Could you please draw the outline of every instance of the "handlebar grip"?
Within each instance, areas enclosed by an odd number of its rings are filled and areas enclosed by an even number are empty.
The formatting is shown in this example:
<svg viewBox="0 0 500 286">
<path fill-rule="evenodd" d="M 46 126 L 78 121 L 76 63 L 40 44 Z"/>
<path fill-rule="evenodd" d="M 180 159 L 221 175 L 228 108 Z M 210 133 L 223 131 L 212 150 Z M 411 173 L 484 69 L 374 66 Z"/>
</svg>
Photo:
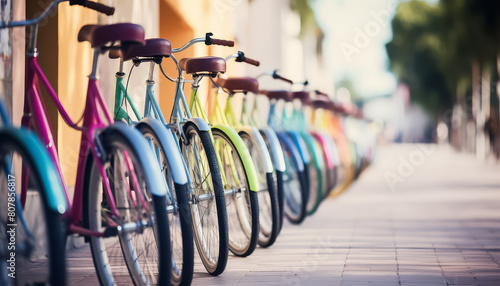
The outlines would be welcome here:
<svg viewBox="0 0 500 286">
<path fill-rule="evenodd" d="M 254 60 L 250 58 L 246 57 L 244 61 L 247 63 L 258 67 L 259 65 L 260 67 L 260 62 L 256 60 Z"/>
<path fill-rule="evenodd" d="M 318 90 L 315 91 L 316 95 L 319 95 L 324 96 L 328 98 L 329 97 L 328 94 L 325 93 Z"/>
<path fill-rule="evenodd" d="M 276 71 L 275 71 L 272 76 L 273 76 L 274 79 L 278 79 L 286 82 L 293 85 L 294 83 L 293 81 L 287 78 L 281 76 L 276 73 Z"/>
<path fill-rule="evenodd" d="M 212 43 L 210 44 L 217 45 L 230 47 L 234 47 L 234 41 L 231 41 L 219 39 L 212 39 Z"/>
<path fill-rule="evenodd" d="M 87 0 L 84 6 L 88 8 L 107 15 L 110 16 L 114 14 L 115 10 L 115 8 L 99 3 Z"/>
</svg>

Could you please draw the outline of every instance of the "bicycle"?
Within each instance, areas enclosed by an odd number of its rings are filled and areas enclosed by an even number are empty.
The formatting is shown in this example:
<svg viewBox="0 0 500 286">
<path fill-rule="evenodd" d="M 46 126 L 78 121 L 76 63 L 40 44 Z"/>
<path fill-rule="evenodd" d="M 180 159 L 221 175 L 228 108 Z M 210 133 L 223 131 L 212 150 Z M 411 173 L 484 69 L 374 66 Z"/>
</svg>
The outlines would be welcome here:
<svg viewBox="0 0 500 286">
<path fill-rule="evenodd" d="M 137 285 L 150 284 L 166 285 L 170 279 L 171 266 L 170 239 L 166 209 L 166 187 L 158 168 L 154 168 L 155 160 L 146 140 L 138 131 L 124 124 L 114 122 L 97 88 L 97 77 L 98 59 L 101 54 L 114 48 L 112 43 L 120 43 L 120 49 L 124 50 L 131 46 L 144 44 L 144 31 L 140 25 L 124 23 L 108 25 L 87 25 L 82 27 L 78 35 L 79 42 L 89 41 L 94 51 L 92 69 L 89 79 L 86 103 L 82 117 L 83 122 L 80 126 L 71 119 L 60 102 L 55 92 L 37 62 L 36 44 L 38 23 L 50 14 L 63 0 L 57 0 L 52 2 L 38 18 L 32 20 L 4 23 L 0 27 L 30 26 L 32 32 L 26 59 L 26 83 L 24 113 L 21 124 L 27 128 L 33 126 L 42 143 L 45 145 L 63 184 L 69 209 L 66 213 L 68 234 L 78 234 L 84 236 L 90 243 L 91 252 L 99 281 L 103 285 L 113 285 L 118 282 L 129 281 Z M 82 132 L 73 202 L 70 205 L 51 129 L 40 92 L 39 79 L 45 88 L 65 122 L 71 127 Z M 92 1 L 70 1 L 72 5 L 80 5 L 110 15 L 115 9 Z M 124 266 L 128 273 L 121 271 Z M 21 201 L 25 200 L 21 193 Z"/>
<path fill-rule="evenodd" d="M 315 213 L 327 192 L 328 184 L 326 163 L 326 159 L 324 155 L 325 151 L 324 149 L 325 145 L 321 145 L 317 137 L 321 138 L 321 134 L 316 134 L 316 137 L 310 132 L 312 128 L 306 118 L 306 112 L 309 112 L 310 98 L 309 92 L 303 91 L 296 91 L 291 93 L 295 100 L 299 102 L 299 104 L 295 104 L 291 118 L 288 120 L 289 122 L 288 128 L 299 132 L 305 143 L 308 151 L 311 156 L 311 163 L 307 165 L 309 169 L 310 186 L 307 210 L 307 214 L 311 215 Z M 307 80 L 305 85 L 307 85 Z"/>
<path fill-rule="evenodd" d="M 334 189 L 329 192 L 329 197 L 336 197 L 345 191 L 353 181 L 355 173 L 355 158 L 352 144 L 348 141 L 344 131 L 343 125 L 341 117 L 347 114 L 347 108 L 340 103 L 330 99 L 327 94 L 317 91 L 316 92 L 319 101 L 321 101 L 317 104 L 323 106 L 317 110 L 324 110 L 317 119 L 317 123 L 321 126 L 322 129 L 329 133 L 333 139 L 338 150 L 339 159 L 338 172 L 337 176 L 338 180 L 337 184 Z"/>
<path fill-rule="evenodd" d="M 230 127 L 237 131 L 249 151 L 255 165 L 259 182 L 259 190 L 257 194 L 259 205 L 259 231 L 258 244 L 263 247 L 269 247 L 274 243 L 278 235 L 280 226 L 279 207 L 277 192 L 276 187 L 278 183 L 272 160 L 264 139 L 258 129 L 250 124 L 251 119 L 242 115 L 246 114 L 245 110 L 247 93 L 259 94 L 258 83 L 256 79 L 248 77 L 230 77 L 226 79 L 218 77 L 215 83 L 219 87 L 215 96 L 215 105 L 212 113 L 214 118 L 211 122 L 222 124 Z M 239 93 L 244 94 L 244 99 L 241 120 L 237 121 L 233 105 L 233 97 Z M 241 51 L 225 58 L 226 63 L 230 59 L 235 58 L 235 62 L 245 62 L 259 67 L 260 63 L 245 56 Z M 219 101 L 223 89 L 228 95 L 223 112 Z"/>
<path fill-rule="evenodd" d="M 312 109 L 310 121 L 314 127 L 311 133 L 320 144 L 322 147 L 323 155 L 325 159 L 325 163 L 327 175 L 326 187 L 322 195 L 322 199 L 325 199 L 333 189 L 337 186 L 339 179 L 339 174 L 338 169 L 340 165 L 340 160 L 336 144 L 332 136 L 322 128 L 322 121 L 325 112 L 329 112 L 329 106 L 330 102 L 321 97 L 312 100 L 308 103 Z"/>
<path fill-rule="evenodd" d="M 109 54 L 109 58 L 119 58 L 119 69 L 116 75 L 115 101 L 113 114 L 115 120 L 122 120 L 136 127 L 145 137 L 154 153 L 168 187 L 167 192 L 167 212 L 169 216 L 169 221 L 172 247 L 172 270 L 171 281 L 172 285 L 190 285 L 193 277 L 194 259 L 194 254 L 192 220 L 188 197 L 189 189 L 187 173 L 177 141 L 162 115 L 153 93 L 154 77 L 154 65 L 171 56 L 171 43 L 164 39 L 148 39 L 144 46 L 134 46 L 124 53 L 114 52 Z M 148 77 L 144 112 L 141 116 L 131 99 L 123 82 L 125 75 L 123 71 L 123 62 L 131 59 L 134 64 L 132 68 L 143 63 L 151 63 L 151 68 Z M 137 121 L 133 122 L 127 111 L 122 107 L 126 99 L 127 107 L 130 106 Z"/>
<path fill-rule="evenodd" d="M 68 207 L 64 195 L 62 185 L 57 172 L 46 150 L 34 134 L 22 128 L 18 129 L 11 125 L 7 112 L 0 101 L 0 115 L 3 125 L 0 129 L 0 190 L 0 285 L 24 285 L 41 284 L 62 285 L 66 284 L 65 238 L 64 227 L 64 214 Z M 41 215 L 37 215 L 32 211 L 36 208 L 41 209 Z M 22 192 L 25 202 L 21 202 L 19 196 Z M 26 176 L 17 175 L 18 171 Z M 30 195 L 27 199 L 28 187 Z M 37 267 L 36 272 L 30 270 Z M 14 237 L 15 244 L 11 243 Z M 23 206 L 31 206 L 24 209 Z"/>
<path fill-rule="evenodd" d="M 296 142 L 302 143 L 302 148 L 305 149 L 304 143 L 299 136 L 291 134 L 283 129 L 277 110 L 277 106 L 282 102 L 293 101 L 290 92 L 285 90 L 260 90 L 260 94 L 264 95 L 269 99 L 270 105 L 270 109 L 268 119 L 268 126 L 275 130 L 280 144 L 283 151 L 285 166 L 285 171 L 283 174 L 283 201 L 279 204 L 284 206 L 283 209 L 284 214 L 291 223 L 298 224 L 302 223 L 306 216 L 306 208 L 309 195 L 309 187 L 307 181 L 306 167 Z"/>
<path fill-rule="evenodd" d="M 228 215 L 229 250 L 237 256 L 248 256 L 254 251 L 258 242 L 259 232 L 259 209 L 257 192 L 259 191 L 259 181 L 252 158 L 243 140 L 237 132 L 226 124 L 228 120 L 219 105 L 218 98 L 215 98 L 214 112 L 210 119 L 206 114 L 198 96 L 199 83 L 204 76 L 214 78 L 219 72 L 225 72 L 226 62 L 223 58 L 213 57 L 203 57 L 203 58 L 181 59 L 180 68 L 192 75 L 194 81 L 192 85 L 192 91 L 189 108 L 193 114 L 212 124 L 211 129 L 211 134 L 221 173 Z"/>
<path fill-rule="evenodd" d="M 178 75 L 175 79 L 164 73 L 162 66 L 162 60 L 164 56 L 159 57 L 157 51 L 144 57 L 150 59 L 150 75 L 147 85 L 145 101 L 145 113 L 159 120 L 161 124 L 168 127 L 175 137 L 176 150 L 182 153 L 183 160 L 183 170 L 187 174 L 188 186 L 188 198 L 190 206 L 194 239 L 200 258 L 207 272 L 212 275 L 220 275 L 224 270 L 227 264 L 228 254 L 228 240 L 227 213 L 225 205 L 224 191 L 220 175 L 219 167 L 211 137 L 209 125 L 203 119 L 193 117 L 188 107 L 187 101 L 183 93 L 184 83 L 189 81 L 184 79 L 183 70 L 179 67 L 179 63 L 174 54 L 183 51 L 196 43 L 203 42 L 207 45 L 233 46 L 233 42 L 212 38 L 212 33 L 207 33 L 204 38 L 195 38 L 179 48 L 170 48 L 169 57 L 177 67 Z M 170 120 L 167 122 L 153 93 L 154 83 L 152 76 L 157 65 L 165 77 L 176 84 L 175 98 Z M 126 119 L 130 118 L 121 105 L 123 101 L 130 105 L 137 119 L 141 118 L 120 79 L 125 75 L 120 64 L 119 76 L 117 76 L 117 99 L 115 103 L 115 113 Z M 146 50 L 148 46 L 154 51 L 168 45 L 165 39 L 151 39 L 146 42 Z M 146 61 L 139 60 L 134 55 L 132 60 L 138 65 Z"/>
</svg>

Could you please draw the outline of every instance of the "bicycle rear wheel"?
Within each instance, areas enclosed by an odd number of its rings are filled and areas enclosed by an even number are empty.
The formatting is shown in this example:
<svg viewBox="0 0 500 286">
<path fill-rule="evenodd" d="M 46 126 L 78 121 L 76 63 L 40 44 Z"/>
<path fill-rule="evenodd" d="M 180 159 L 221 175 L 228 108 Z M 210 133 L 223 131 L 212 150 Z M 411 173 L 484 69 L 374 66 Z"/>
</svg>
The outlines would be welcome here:
<svg viewBox="0 0 500 286">
<path fill-rule="evenodd" d="M 65 211 L 66 206 L 61 206 L 61 210 L 57 211 L 49 206 L 48 198 L 57 192 L 64 197 L 63 190 L 58 173 L 51 161 L 44 148 L 34 136 L 22 130 L 17 130 L 13 132 L 25 133 L 23 137 L 12 136 L 0 132 L 2 139 L 0 143 L 0 285 L 33 285 L 37 284 L 66 285 L 65 234 L 65 224 L 61 212 Z M 23 209 L 20 193 L 23 188 L 28 192 Z M 14 259 L 11 259 L 11 254 L 15 254 Z M 50 180 L 51 177 L 59 181 Z M 30 145 L 28 149 L 25 144 Z"/>
<path fill-rule="evenodd" d="M 163 140 L 158 139 L 158 134 L 163 130 L 155 131 L 153 126 L 142 122 L 137 127 L 147 140 L 157 159 L 162 173 L 167 183 L 168 188 L 167 193 L 167 211 L 169 219 L 170 235 L 172 254 L 172 266 L 171 285 L 190 285 L 193 277 L 194 259 L 192 220 L 188 198 L 188 184 L 181 185 L 174 182 L 173 173 L 170 168 L 171 164 L 168 161 L 173 152 L 179 152 L 177 146 L 169 148 L 163 145 Z M 184 169 L 182 165 L 176 167 L 180 169 Z M 163 125 L 159 127 L 165 128 Z"/>
<path fill-rule="evenodd" d="M 115 217 L 112 213 L 110 204 L 111 200 L 104 191 L 104 183 L 93 156 L 89 154 L 86 168 L 84 184 L 84 217 L 87 226 L 90 230 L 106 233 L 105 237 L 90 236 L 90 247 L 95 266 L 101 285 L 127 284 L 142 285 L 169 285 L 172 268 L 172 255 L 170 249 L 170 237 L 165 196 L 155 196 L 151 190 L 166 186 L 154 186 L 149 184 L 146 176 L 158 174 L 151 167 L 157 164 L 151 156 L 145 156 L 145 152 L 150 152 L 145 141 L 142 137 L 136 137 L 128 138 L 120 132 L 108 131 L 104 130 L 99 136 L 99 140 L 102 144 L 106 156 L 103 164 L 112 194 L 112 200 L 115 202 L 119 217 Z M 129 140 L 144 140 L 144 150 L 138 150 Z"/>
<path fill-rule="evenodd" d="M 242 159 L 235 145 L 227 135 L 223 131 L 213 128 L 212 132 L 214 140 L 214 145 L 222 170 L 227 182 L 227 186 L 224 186 L 225 192 L 226 205 L 228 216 L 229 250 L 234 254 L 238 256 L 249 256 L 255 249 L 258 241 L 259 231 L 259 210 L 257 192 L 251 191 Z"/>
<path fill-rule="evenodd" d="M 181 141 L 182 151 L 191 179 L 191 208 L 193 223 L 194 240 L 201 260 L 206 270 L 212 275 L 219 275 L 224 271 L 227 264 L 228 254 L 228 221 L 223 187 L 219 168 L 216 156 L 210 135 L 207 131 L 201 131 L 193 124 L 188 124 L 185 129 L 185 135 L 188 142 Z"/>
<path fill-rule="evenodd" d="M 264 158 L 270 161 L 269 151 L 258 144 L 257 139 L 253 137 L 255 135 L 242 131 L 239 134 L 247 147 L 252 158 L 259 178 L 259 192 L 257 193 L 259 205 L 259 233 L 258 244 L 263 247 L 269 247 L 274 243 L 278 235 L 280 222 L 279 219 L 278 199 L 275 187 L 277 184 L 274 179 L 273 172 L 266 173 Z M 263 145 L 264 143 L 262 136 L 260 139 Z M 260 133 L 257 136 L 261 136 Z"/>
</svg>

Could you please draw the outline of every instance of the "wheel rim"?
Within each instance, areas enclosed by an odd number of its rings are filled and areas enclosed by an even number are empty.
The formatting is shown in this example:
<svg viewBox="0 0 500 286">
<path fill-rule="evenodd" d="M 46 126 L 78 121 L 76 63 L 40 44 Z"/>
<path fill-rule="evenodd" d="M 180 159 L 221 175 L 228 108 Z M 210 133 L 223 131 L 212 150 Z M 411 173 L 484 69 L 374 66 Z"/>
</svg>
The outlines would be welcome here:
<svg viewBox="0 0 500 286">
<path fill-rule="evenodd" d="M 248 135 L 244 134 L 241 137 L 247 147 L 255 165 L 259 181 L 259 192 L 257 193 L 258 197 L 259 205 L 259 224 L 260 228 L 259 237 L 259 241 L 265 242 L 269 240 L 272 233 L 273 222 L 272 213 L 272 206 L 270 194 L 268 189 L 267 174 L 264 166 L 264 162 L 263 157 L 259 148 L 251 139 Z"/>
<path fill-rule="evenodd" d="M 244 169 L 240 158 L 233 145 L 229 142 L 225 138 L 214 132 L 214 146 L 217 154 L 221 162 L 221 167 L 227 180 L 227 184 L 224 188 L 226 192 L 233 191 L 234 193 L 225 196 L 228 219 L 229 243 L 230 250 L 237 254 L 243 254 L 249 247 L 251 242 L 252 230 L 252 214 L 250 198 L 250 190 L 248 186 Z"/>
<path fill-rule="evenodd" d="M 114 284 L 115 280 L 124 281 L 129 275 L 136 285 L 158 284 L 159 267 L 159 259 L 156 225 L 153 221 L 154 215 L 154 209 L 151 195 L 146 193 L 142 170 L 138 169 L 138 165 L 134 163 L 137 179 L 141 188 L 141 193 L 133 191 L 134 196 L 138 199 L 141 194 L 149 207 L 149 212 L 140 207 L 134 207 L 127 193 L 127 184 L 130 185 L 130 178 L 126 172 L 130 172 L 125 166 L 125 156 L 130 156 L 130 152 L 124 153 L 124 146 L 115 146 L 110 154 L 113 159 L 105 164 L 106 172 L 112 188 L 120 217 L 120 221 L 115 223 L 122 224 L 128 222 L 137 222 L 139 218 L 146 220 L 155 227 L 146 227 L 141 234 L 135 233 L 125 233 L 114 237 L 104 238 L 92 237 L 91 242 L 96 266 L 102 273 L 101 279 L 103 284 Z M 90 190 L 96 192 L 89 197 L 89 226 L 92 231 L 104 231 L 105 227 L 113 223 L 109 218 L 110 211 L 107 205 L 107 200 L 103 194 L 102 180 L 95 164 L 91 175 Z M 124 265 L 128 268 L 128 273 L 123 272 Z M 133 163 L 137 162 L 136 158 L 131 158 Z"/>
<path fill-rule="evenodd" d="M 301 193 L 301 188 L 299 178 L 299 174 L 295 167 L 291 161 L 291 154 L 289 149 L 285 147 L 284 150 L 284 158 L 286 169 L 283 173 L 283 177 L 285 201 L 285 207 L 284 209 L 286 216 L 294 220 L 300 219 L 301 211 L 302 200 Z"/>
<path fill-rule="evenodd" d="M 183 244 L 181 223 L 180 212 L 175 187 L 173 181 L 172 174 L 169 170 L 167 160 L 165 156 L 165 152 L 161 147 L 158 141 L 154 135 L 148 132 L 143 133 L 154 153 L 162 173 L 167 183 L 168 188 L 166 198 L 170 232 L 170 236 L 172 257 L 172 274 L 171 278 L 173 282 L 179 282 L 181 278 L 183 266 Z"/>
<path fill-rule="evenodd" d="M 216 201 L 213 187 L 212 176 L 208 162 L 207 155 L 199 136 L 193 129 L 188 135 L 190 139 L 190 144 L 186 146 L 184 154 L 191 179 L 191 186 L 193 197 L 191 207 L 195 240 L 198 251 L 205 266 L 210 271 L 214 271 L 218 265 L 219 253 L 219 245 L 220 239 Z"/>
</svg>

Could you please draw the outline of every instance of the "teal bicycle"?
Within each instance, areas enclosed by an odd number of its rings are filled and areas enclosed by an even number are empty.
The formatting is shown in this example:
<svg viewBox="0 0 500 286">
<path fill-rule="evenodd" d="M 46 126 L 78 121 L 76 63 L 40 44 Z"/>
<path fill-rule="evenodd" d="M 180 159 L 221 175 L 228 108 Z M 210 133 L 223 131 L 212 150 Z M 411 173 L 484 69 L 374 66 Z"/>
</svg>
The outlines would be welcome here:
<svg viewBox="0 0 500 286">
<path fill-rule="evenodd" d="M 0 285 L 26 285 L 41 284 L 62 285 L 66 284 L 65 238 L 65 224 L 63 215 L 68 208 L 64 195 L 64 191 L 56 169 L 44 147 L 34 134 L 25 129 L 19 129 L 12 127 L 7 112 L 0 101 L 0 116 L 4 125 L 0 128 L 0 193 Z M 37 268 L 37 272 L 26 275 L 29 270 Z M 21 193 L 25 193 L 29 196 L 23 196 L 25 202 L 21 202 Z M 34 212 L 37 208 L 41 211 Z"/>
<path fill-rule="evenodd" d="M 228 222 L 224 190 L 218 162 L 212 140 L 210 126 L 203 119 L 192 116 L 183 92 L 185 82 L 194 82 L 185 79 L 174 53 L 180 52 L 197 43 L 201 43 L 228 46 L 234 45 L 233 41 L 226 41 L 212 38 L 212 34 L 208 32 L 204 38 L 195 38 L 181 47 L 172 49 L 169 42 L 164 39 L 150 39 L 146 41 L 146 45 L 143 50 L 124 54 L 122 59 L 132 60 L 135 66 L 146 63 L 150 63 L 150 73 L 147 82 L 144 112 L 142 116 L 134 105 L 123 81 L 125 74 L 123 70 L 123 62 L 120 63 L 120 69 L 117 75 L 117 82 L 115 104 L 115 117 L 130 123 L 134 122 L 131 115 L 138 121 L 150 120 L 154 118 L 158 120 L 167 132 L 173 134 L 175 145 L 169 144 L 170 152 L 181 152 L 184 159 L 182 163 L 177 165 L 177 171 L 186 172 L 188 183 L 187 198 L 190 208 L 194 241 L 205 269 L 212 275 L 218 275 L 223 272 L 227 264 L 229 243 L 228 232 Z M 157 65 L 165 77 L 176 83 L 176 90 L 173 108 L 169 122 L 165 118 L 153 93 L 154 85 L 153 75 Z M 167 57 L 172 59 L 177 68 L 178 74 L 177 78 L 172 78 L 165 74 L 162 67 L 162 60 Z M 187 256 L 184 254 L 184 266 L 181 282 L 187 281 Z M 130 106 L 131 112 L 126 112 Z M 171 281 L 180 280 L 176 278 Z M 111 55 L 115 57 L 120 55 Z"/>
<path fill-rule="evenodd" d="M 190 285 L 193 277 L 194 255 L 192 220 L 188 197 L 189 189 L 187 172 L 179 148 L 177 141 L 162 115 L 159 111 L 159 107 L 153 95 L 154 75 L 154 64 L 160 64 L 162 59 L 171 56 L 171 44 L 165 39 L 148 39 L 145 46 L 133 46 L 125 54 L 117 50 L 109 54 L 110 58 L 120 58 L 119 70 L 116 74 L 116 84 L 114 114 L 114 119 L 127 122 L 129 124 L 134 124 L 147 140 L 157 160 L 160 169 L 168 187 L 166 198 L 169 221 L 172 253 L 172 270 L 171 281 L 172 285 Z M 133 60 L 133 67 L 145 63 L 152 63 L 147 83 L 144 112 L 141 116 L 131 99 L 123 82 L 125 75 L 123 71 L 123 62 Z M 129 104 L 135 118 L 135 122 L 123 107 L 124 99 Z"/>
</svg>

